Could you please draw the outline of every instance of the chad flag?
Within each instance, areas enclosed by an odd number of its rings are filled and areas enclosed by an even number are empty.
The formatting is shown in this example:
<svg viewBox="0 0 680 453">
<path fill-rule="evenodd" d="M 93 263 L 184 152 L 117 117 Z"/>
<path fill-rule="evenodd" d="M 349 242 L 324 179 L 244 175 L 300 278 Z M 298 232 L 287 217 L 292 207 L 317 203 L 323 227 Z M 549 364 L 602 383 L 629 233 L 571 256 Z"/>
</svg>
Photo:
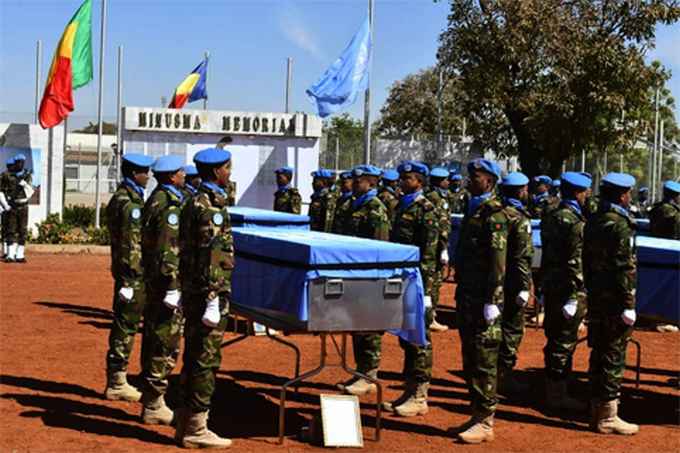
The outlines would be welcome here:
<svg viewBox="0 0 680 453">
<path fill-rule="evenodd" d="M 207 93 L 207 71 L 208 59 L 206 58 L 188 75 L 176 89 L 171 102 L 167 108 L 181 109 L 187 102 L 191 103 L 197 100 L 208 98 Z"/>
<path fill-rule="evenodd" d="M 91 21 L 92 0 L 85 0 L 67 25 L 55 52 L 46 83 L 44 94 L 40 105 L 39 118 L 40 123 L 43 128 L 49 128 L 59 124 L 74 110 L 73 89 L 77 89 L 91 81 L 93 77 Z"/>
</svg>

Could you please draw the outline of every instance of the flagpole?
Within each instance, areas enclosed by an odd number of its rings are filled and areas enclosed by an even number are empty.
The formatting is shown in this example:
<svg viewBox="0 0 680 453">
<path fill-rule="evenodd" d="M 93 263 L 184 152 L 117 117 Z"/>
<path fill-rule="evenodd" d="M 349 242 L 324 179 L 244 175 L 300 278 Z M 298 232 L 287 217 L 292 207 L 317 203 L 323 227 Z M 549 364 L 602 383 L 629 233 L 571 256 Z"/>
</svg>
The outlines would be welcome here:
<svg viewBox="0 0 680 453">
<path fill-rule="evenodd" d="M 285 103 L 285 113 L 290 113 L 290 95 L 292 84 L 292 68 L 293 60 L 290 56 L 287 59 L 287 76 L 286 80 Z"/>
<path fill-rule="evenodd" d="M 117 76 L 118 80 L 117 95 L 117 126 L 116 133 L 117 131 L 116 144 L 117 145 L 116 152 L 116 176 L 117 180 L 121 180 L 121 160 L 123 151 L 122 136 L 122 94 L 123 86 L 122 77 L 123 55 L 123 45 L 118 45 L 118 61 Z"/>
<path fill-rule="evenodd" d="M 203 109 L 206 110 L 207 110 L 207 96 L 203 101 Z M 207 91 L 208 71 L 208 67 L 206 67 L 206 78 L 205 82 L 206 88 L 206 93 Z M 209 51 L 206 50 L 204 55 L 206 62 L 209 58 Z"/>
<path fill-rule="evenodd" d="M 36 66 L 35 89 L 35 95 L 34 118 L 34 123 L 38 123 L 39 108 L 40 102 L 40 92 L 41 72 L 42 50 L 42 43 L 39 39 L 36 44 Z"/>
<path fill-rule="evenodd" d="M 371 136 L 370 113 L 370 71 L 369 71 L 367 87 L 365 92 L 364 113 L 364 160 L 365 164 L 369 164 L 371 159 Z M 370 64 L 373 60 L 372 51 L 373 53 L 373 13 L 374 5 L 373 0 L 369 0 L 368 8 L 369 20 L 369 34 L 371 41 L 371 49 Z"/>
<path fill-rule="evenodd" d="M 100 39 L 99 81 L 98 104 L 98 126 L 97 149 L 96 187 L 95 198 L 95 227 L 100 228 L 100 217 L 101 192 L 100 187 L 101 177 L 102 144 L 103 124 L 102 120 L 103 106 L 104 69 L 105 45 L 106 18 L 107 0 L 102 0 L 101 26 Z"/>
</svg>

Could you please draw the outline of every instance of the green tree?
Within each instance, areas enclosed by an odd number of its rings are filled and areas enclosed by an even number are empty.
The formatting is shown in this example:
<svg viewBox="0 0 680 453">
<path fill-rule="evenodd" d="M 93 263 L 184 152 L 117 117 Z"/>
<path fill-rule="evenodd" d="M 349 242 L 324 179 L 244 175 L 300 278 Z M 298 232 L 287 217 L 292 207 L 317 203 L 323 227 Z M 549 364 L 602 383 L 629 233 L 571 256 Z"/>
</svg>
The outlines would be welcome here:
<svg viewBox="0 0 680 453">
<path fill-rule="evenodd" d="M 344 113 L 323 122 L 323 132 L 326 138 L 326 148 L 320 157 L 321 165 L 331 168 L 335 168 L 336 144 L 338 145 L 338 169 L 346 169 L 363 162 L 363 151 L 364 147 L 363 143 L 364 129 L 361 121 L 352 117 L 347 113 Z"/>
<path fill-rule="evenodd" d="M 98 134 L 98 123 L 88 122 L 88 125 L 78 130 L 72 131 L 78 133 L 93 134 Z M 114 135 L 117 133 L 117 129 L 116 124 L 112 123 L 108 123 L 104 121 L 102 129 L 104 135 Z"/>
</svg>

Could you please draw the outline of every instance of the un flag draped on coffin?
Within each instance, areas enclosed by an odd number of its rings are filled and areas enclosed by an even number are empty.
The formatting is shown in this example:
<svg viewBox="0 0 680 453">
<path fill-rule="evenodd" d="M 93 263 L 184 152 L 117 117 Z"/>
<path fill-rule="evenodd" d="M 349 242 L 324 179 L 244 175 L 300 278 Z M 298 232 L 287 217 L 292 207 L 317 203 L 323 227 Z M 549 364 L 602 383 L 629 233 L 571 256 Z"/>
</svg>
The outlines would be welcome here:
<svg viewBox="0 0 680 453">
<path fill-rule="evenodd" d="M 367 18 L 348 46 L 334 63 L 326 71 L 318 82 L 308 89 L 306 93 L 311 101 L 316 104 L 319 116 L 324 118 L 353 104 L 356 100 L 358 94 L 366 89 L 369 78 L 369 70 L 372 51 L 372 44 L 370 24 L 369 19 Z"/>
</svg>

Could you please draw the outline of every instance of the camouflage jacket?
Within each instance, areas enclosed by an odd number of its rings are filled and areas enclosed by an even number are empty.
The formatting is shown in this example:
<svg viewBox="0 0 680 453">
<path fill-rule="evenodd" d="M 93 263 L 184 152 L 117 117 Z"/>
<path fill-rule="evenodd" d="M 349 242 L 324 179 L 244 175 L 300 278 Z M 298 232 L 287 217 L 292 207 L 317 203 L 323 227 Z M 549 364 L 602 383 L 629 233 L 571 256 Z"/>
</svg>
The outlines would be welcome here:
<svg viewBox="0 0 680 453">
<path fill-rule="evenodd" d="M 542 247 L 541 268 L 543 276 L 542 284 L 544 288 L 559 292 L 564 295 L 565 301 L 570 299 L 581 300 L 585 299 L 584 276 L 582 254 L 584 242 L 583 231 L 585 224 L 585 218 L 582 213 L 578 213 L 571 207 L 565 203 L 561 203 L 559 207 L 544 217 L 541 224 L 541 237 Z"/>
<path fill-rule="evenodd" d="M 310 229 L 313 231 L 330 232 L 333 225 L 333 215 L 335 210 L 336 196 L 333 192 L 326 188 L 312 195 L 309 209 L 310 225 Z"/>
<path fill-rule="evenodd" d="M 637 201 L 632 203 L 630 207 L 630 212 L 633 217 L 638 218 L 647 218 L 650 214 L 651 207 L 648 201 L 641 202 Z"/>
<path fill-rule="evenodd" d="M 452 190 L 449 191 L 449 204 L 450 210 L 452 214 L 464 214 L 467 210 L 467 206 L 469 198 L 469 192 L 465 189 L 462 188 L 455 192 Z"/>
<path fill-rule="evenodd" d="M 440 192 L 430 187 L 424 194 L 427 199 L 436 207 L 437 226 L 439 235 L 437 251 L 438 257 L 441 255 L 442 251 L 448 248 L 448 244 L 451 227 L 451 217 L 449 208 L 448 197 L 443 197 Z M 439 257 L 437 261 L 439 262 Z"/>
<path fill-rule="evenodd" d="M 331 232 L 335 234 L 346 235 L 351 235 L 351 229 L 348 223 L 352 208 L 352 203 L 356 198 L 352 195 L 346 197 L 339 197 L 336 201 L 335 211 L 333 217 L 333 222 Z"/>
<path fill-rule="evenodd" d="M 391 191 L 388 187 L 381 187 L 378 192 L 378 197 L 384 205 L 387 210 L 388 216 L 391 222 L 394 220 L 394 216 L 399 202 L 399 199 L 396 193 Z"/>
<path fill-rule="evenodd" d="M 143 285 L 142 244 L 142 218 L 144 202 L 142 196 L 126 183 L 121 183 L 109 202 L 106 209 L 108 228 L 111 240 L 111 271 L 114 279 L 122 281 L 123 285 L 137 289 L 141 289 Z"/>
<path fill-rule="evenodd" d="M 385 241 L 389 241 L 391 223 L 389 217 L 387 209 L 377 196 L 375 196 L 354 209 L 353 202 L 356 199 L 353 197 L 349 204 L 350 210 L 347 217 L 349 234 L 357 237 Z"/>
<path fill-rule="evenodd" d="M 635 223 L 632 217 L 622 209 L 605 202 L 600 205 L 598 213 L 586 224 L 584 238 L 583 262 L 584 266 L 585 282 L 589 297 L 589 312 L 612 315 L 621 313 L 625 309 L 635 309 L 635 298 L 637 278 L 636 274 Z"/>
<path fill-rule="evenodd" d="M 534 251 L 533 246 L 531 220 L 529 212 L 525 209 L 505 204 L 505 213 L 508 219 L 508 249 L 507 253 L 505 287 L 506 295 L 514 296 L 521 291 L 530 291 L 532 280 L 532 271 L 531 267 Z"/>
<path fill-rule="evenodd" d="M 656 203 L 650 212 L 650 230 L 652 235 L 656 237 L 676 240 L 680 239 L 680 205 L 672 201 L 664 201 Z"/>
<path fill-rule="evenodd" d="M 274 211 L 296 214 L 300 214 L 302 201 L 300 193 L 296 188 L 291 187 L 284 190 L 279 189 L 275 192 L 273 208 Z"/>
<path fill-rule="evenodd" d="M 227 205 L 228 207 L 235 206 L 236 204 L 236 200 L 237 190 L 236 183 L 233 181 L 229 181 L 225 190 L 227 194 Z"/>
<path fill-rule="evenodd" d="M 209 187 L 204 183 L 200 187 L 198 192 L 185 207 L 182 211 L 180 233 L 180 248 L 182 256 L 182 267 L 180 271 L 183 291 L 195 294 L 205 294 L 208 299 L 214 298 L 217 294 L 226 293 L 231 294 L 231 277 L 234 266 L 234 246 L 230 219 L 227 208 L 227 195 Z"/>
<path fill-rule="evenodd" d="M 23 170 L 21 173 L 7 172 L 3 173 L 3 178 L 1 184 L 0 192 L 4 193 L 7 200 L 11 207 L 28 204 L 29 200 L 26 196 L 25 189 L 21 184 L 22 180 L 26 182 L 30 185 L 32 184 L 32 176 L 31 172 L 27 170 Z"/>
<path fill-rule="evenodd" d="M 596 214 L 599 208 L 600 200 L 599 196 L 591 196 L 587 198 L 585 203 L 582 209 L 584 215 L 587 220 Z"/>
<path fill-rule="evenodd" d="M 536 197 L 531 197 L 529 204 L 529 211 L 532 217 L 536 219 L 542 219 L 544 211 L 550 207 L 551 205 L 556 206 L 556 201 L 555 197 L 553 197 L 546 193 L 544 196 Z"/>
<path fill-rule="evenodd" d="M 459 290 L 481 300 L 485 303 L 498 305 L 504 303 L 504 289 L 508 241 L 508 220 L 501 201 L 494 195 L 483 201 L 472 214 L 466 213 L 461 223 L 458 241 L 455 256 L 456 278 Z"/>
<path fill-rule="evenodd" d="M 398 205 L 390 236 L 391 242 L 418 246 L 420 250 L 420 268 L 425 288 L 425 295 L 431 295 L 432 288 L 437 270 L 437 263 L 440 259 L 437 255 L 438 233 L 436 207 L 421 194 L 408 206 L 403 209 Z"/>
<path fill-rule="evenodd" d="M 179 239 L 180 218 L 185 196 L 180 197 L 167 188 L 159 185 L 154 191 L 145 204 L 142 220 L 142 250 L 145 280 L 155 285 L 162 285 L 168 290 L 174 290 L 180 288 L 179 273 L 180 260 Z"/>
</svg>

